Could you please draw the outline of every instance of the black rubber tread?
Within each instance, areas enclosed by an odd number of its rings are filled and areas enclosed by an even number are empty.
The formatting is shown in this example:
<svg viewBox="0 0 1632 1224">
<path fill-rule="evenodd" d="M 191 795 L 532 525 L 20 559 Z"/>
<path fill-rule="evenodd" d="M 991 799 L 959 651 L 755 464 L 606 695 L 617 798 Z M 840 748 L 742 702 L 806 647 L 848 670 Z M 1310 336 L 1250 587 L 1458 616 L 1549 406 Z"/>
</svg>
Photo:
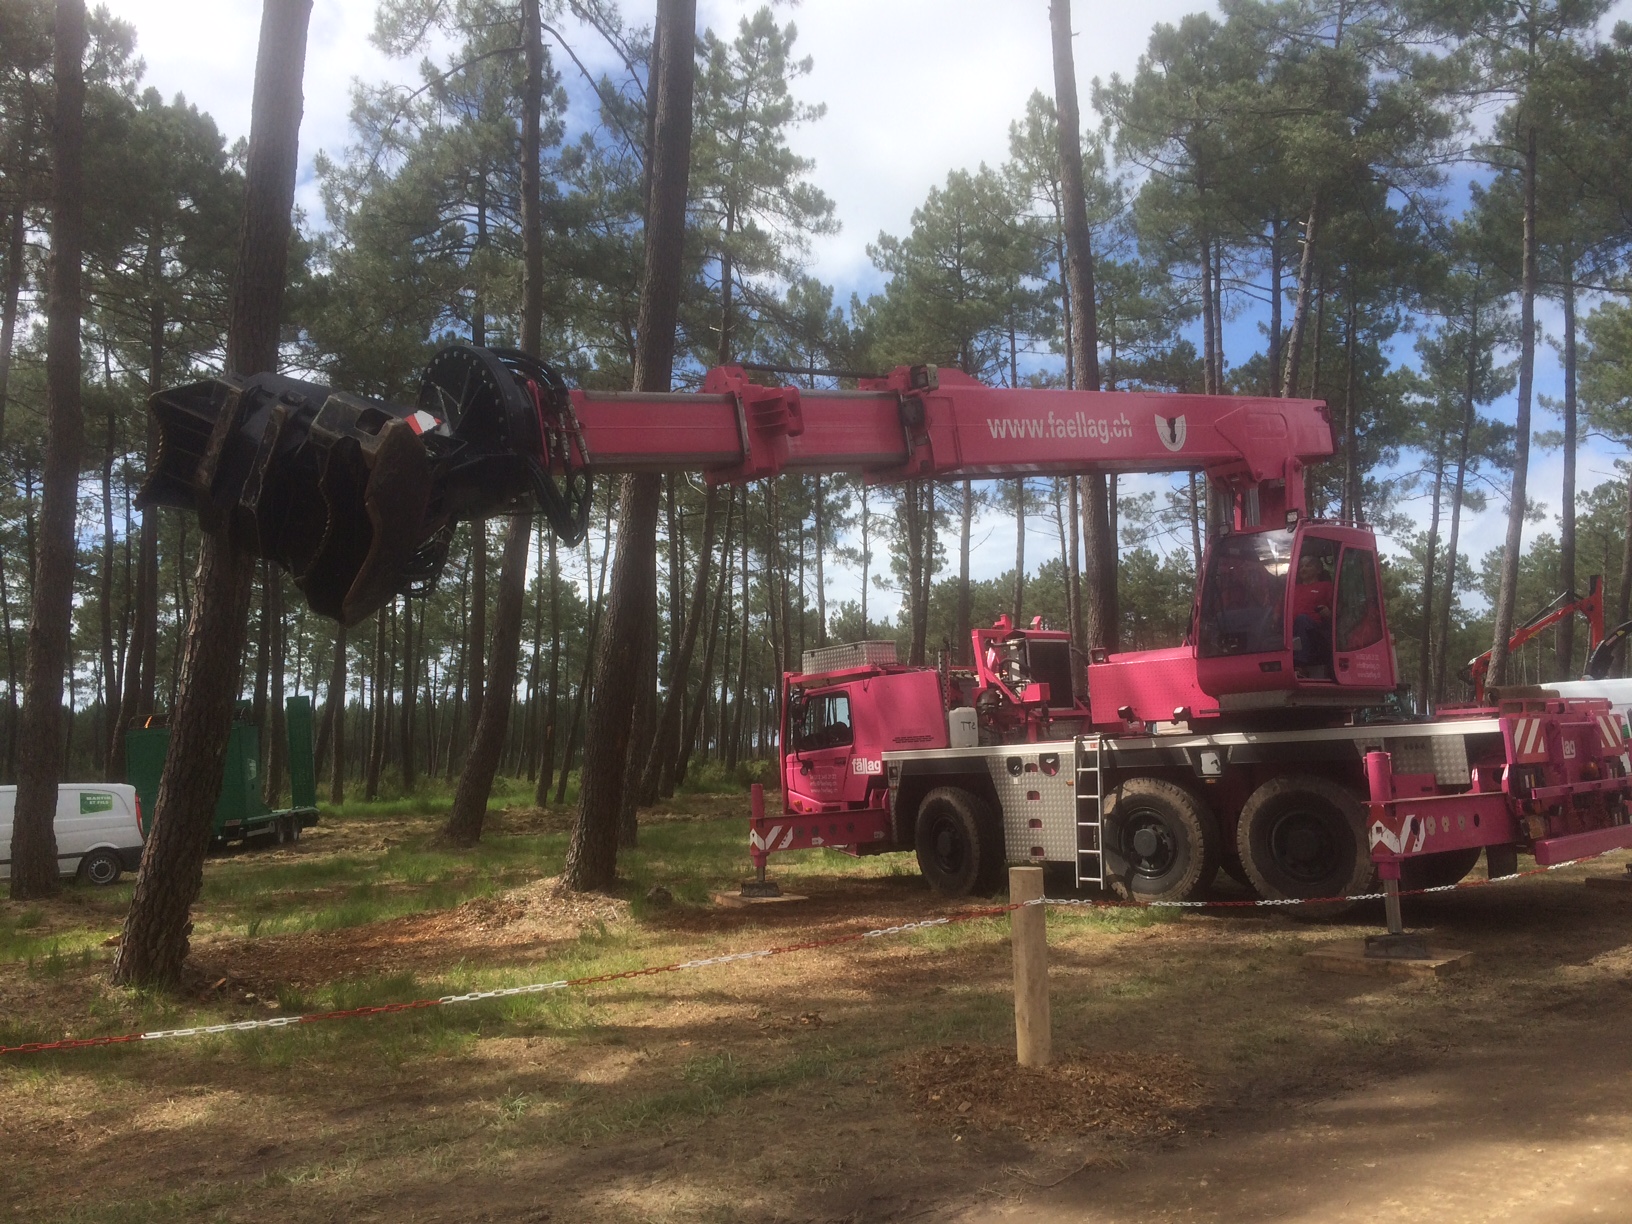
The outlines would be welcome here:
<svg viewBox="0 0 1632 1224">
<path fill-rule="evenodd" d="M 1157 778 L 1131 778 L 1119 784 L 1111 794 L 1103 816 L 1103 852 L 1106 883 L 1122 898 L 1147 902 L 1190 899 L 1210 888 L 1221 864 L 1221 836 L 1211 811 L 1192 792 L 1175 783 Z M 1122 840 L 1126 821 L 1141 813 L 1155 819 L 1171 839 L 1171 865 L 1154 875 L 1142 873 Z"/>
<path fill-rule="evenodd" d="M 1479 846 L 1405 859 L 1401 864 L 1400 887 L 1406 890 L 1454 885 L 1466 877 L 1478 864 L 1482 851 Z"/>
<path fill-rule="evenodd" d="M 959 787 L 943 787 L 930 791 L 920 803 L 915 824 L 915 844 L 921 872 L 938 894 L 949 897 L 994 893 L 999 885 L 1006 859 L 1000 815 L 987 801 Z M 944 835 L 950 842 L 951 856 L 937 845 Z"/>
<path fill-rule="evenodd" d="M 1241 863 L 1252 885 L 1264 899 L 1343 897 L 1372 891 L 1376 872 L 1370 858 L 1363 803 L 1353 791 L 1329 779 L 1313 775 L 1286 775 L 1265 782 L 1246 800 L 1237 823 L 1236 840 Z M 1270 842 L 1278 821 L 1294 809 L 1322 824 L 1333 843 L 1334 860 L 1331 869 L 1318 878 L 1301 878 L 1278 863 Z M 1344 911 L 1349 905 L 1335 903 L 1298 912 L 1308 917 L 1327 918 Z"/>
<path fill-rule="evenodd" d="M 77 872 L 77 878 L 82 882 L 100 887 L 110 886 L 117 883 L 123 872 L 123 866 L 117 853 L 106 848 L 99 848 L 89 852 L 81 859 Z M 103 866 L 111 870 L 111 877 L 103 879 L 94 879 L 98 866 Z"/>
</svg>

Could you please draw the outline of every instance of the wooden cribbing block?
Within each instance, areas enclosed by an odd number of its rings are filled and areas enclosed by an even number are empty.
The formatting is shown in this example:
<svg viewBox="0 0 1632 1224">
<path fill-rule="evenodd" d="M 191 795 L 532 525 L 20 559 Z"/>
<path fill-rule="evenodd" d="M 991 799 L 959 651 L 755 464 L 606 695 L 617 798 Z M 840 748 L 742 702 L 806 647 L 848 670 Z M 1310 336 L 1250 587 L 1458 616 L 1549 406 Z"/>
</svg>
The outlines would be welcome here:
<svg viewBox="0 0 1632 1224">
<path fill-rule="evenodd" d="M 1467 951 L 1430 947 L 1430 955 L 1425 958 L 1402 959 L 1366 956 L 1364 940 L 1357 940 L 1326 945 L 1304 954 L 1303 961 L 1307 968 L 1330 972 L 1403 978 L 1438 977 L 1462 970 L 1471 961 L 1473 953 Z"/>
</svg>

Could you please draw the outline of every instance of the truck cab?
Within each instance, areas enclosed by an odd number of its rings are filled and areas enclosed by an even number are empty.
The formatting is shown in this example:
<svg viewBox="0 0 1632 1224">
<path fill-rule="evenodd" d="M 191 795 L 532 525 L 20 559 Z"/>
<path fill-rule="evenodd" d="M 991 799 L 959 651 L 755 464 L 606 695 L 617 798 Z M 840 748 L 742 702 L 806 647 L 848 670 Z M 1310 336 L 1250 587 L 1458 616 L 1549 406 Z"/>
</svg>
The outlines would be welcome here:
<svg viewBox="0 0 1632 1224">
<path fill-rule="evenodd" d="M 893 643 L 858 643 L 839 648 L 857 654 L 857 660 L 839 659 L 821 671 L 794 673 L 785 676 L 780 748 L 786 810 L 792 813 L 834 813 L 882 807 L 885 788 L 883 751 L 943 748 L 948 745 L 947 722 L 937 674 L 931 670 L 894 664 Z M 863 661 L 869 653 L 877 662 Z"/>
</svg>

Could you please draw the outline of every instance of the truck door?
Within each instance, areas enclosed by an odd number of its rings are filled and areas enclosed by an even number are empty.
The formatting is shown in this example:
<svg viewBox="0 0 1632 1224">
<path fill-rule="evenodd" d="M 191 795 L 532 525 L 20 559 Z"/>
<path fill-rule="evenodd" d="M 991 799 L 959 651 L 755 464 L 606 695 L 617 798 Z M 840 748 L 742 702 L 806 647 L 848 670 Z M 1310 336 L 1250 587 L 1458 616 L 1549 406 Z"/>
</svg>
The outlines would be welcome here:
<svg viewBox="0 0 1632 1224">
<path fill-rule="evenodd" d="M 1345 546 L 1338 571 L 1334 611 L 1334 642 L 1335 678 L 1339 684 L 1363 688 L 1390 688 L 1394 682 L 1392 662 L 1383 616 L 1375 554 L 1368 549 Z"/>
<path fill-rule="evenodd" d="M 846 689 L 805 692 L 799 717 L 790 730 L 796 768 L 788 771 L 789 783 L 798 792 L 823 805 L 839 805 L 843 800 L 854 736 L 849 693 Z"/>
</svg>

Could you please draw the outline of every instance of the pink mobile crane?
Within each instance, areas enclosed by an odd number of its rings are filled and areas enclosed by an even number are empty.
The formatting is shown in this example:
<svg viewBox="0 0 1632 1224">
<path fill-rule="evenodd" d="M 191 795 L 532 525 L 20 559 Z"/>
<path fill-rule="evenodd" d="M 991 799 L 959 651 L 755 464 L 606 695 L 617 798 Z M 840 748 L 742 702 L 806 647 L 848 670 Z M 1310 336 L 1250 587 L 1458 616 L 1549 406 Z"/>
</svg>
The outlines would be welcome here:
<svg viewBox="0 0 1632 1224">
<path fill-rule="evenodd" d="M 552 368 L 524 354 L 457 345 L 436 355 L 413 409 L 270 375 L 200 382 L 154 396 L 163 442 L 143 500 L 190 507 L 291 571 L 315 609 L 354 623 L 396 593 L 435 581 L 452 521 L 520 509 L 543 511 L 563 539 L 582 538 L 592 474 L 700 470 L 710 482 L 745 481 L 788 472 L 857 472 L 872 481 L 1136 471 L 1200 471 L 1229 506 L 1229 522 L 1204 555 L 1186 643 L 1169 649 L 1077 657 L 1066 633 L 1003 623 L 973 632 L 969 665 L 955 671 L 898 664 L 890 644 L 858 643 L 812 652 L 783 680 L 780 813 L 753 812 L 750 850 L 761 880 L 769 854 L 817 846 L 863 854 L 912 848 L 929 882 L 949 896 L 994 888 L 1005 862 L 1069 863 L 1075 879 L 1145 901 L 1190 898 L 1224 868 L 1268 898 L 1342 898 L 1371 885 L 1454 883 L 1485 853 L 1492 876 L 1512 873 L 1521 849 L 1545 865 L 1632 843 L 1626 739 L 1606 700 L 1539 697 L 1452 711 L 1421 721 L 1382 712 L 1397 682 L 1372 531 L 1308 516 L 1303 472 L 1334 453 L 1325 407 L 1307 400 L 993 388 L 935 367 L 903 367 L 839 392 L 754 384 L 740 367 L 710 370 L 699 393 L 608 393 L 569 389 Z"/>
</svg>

